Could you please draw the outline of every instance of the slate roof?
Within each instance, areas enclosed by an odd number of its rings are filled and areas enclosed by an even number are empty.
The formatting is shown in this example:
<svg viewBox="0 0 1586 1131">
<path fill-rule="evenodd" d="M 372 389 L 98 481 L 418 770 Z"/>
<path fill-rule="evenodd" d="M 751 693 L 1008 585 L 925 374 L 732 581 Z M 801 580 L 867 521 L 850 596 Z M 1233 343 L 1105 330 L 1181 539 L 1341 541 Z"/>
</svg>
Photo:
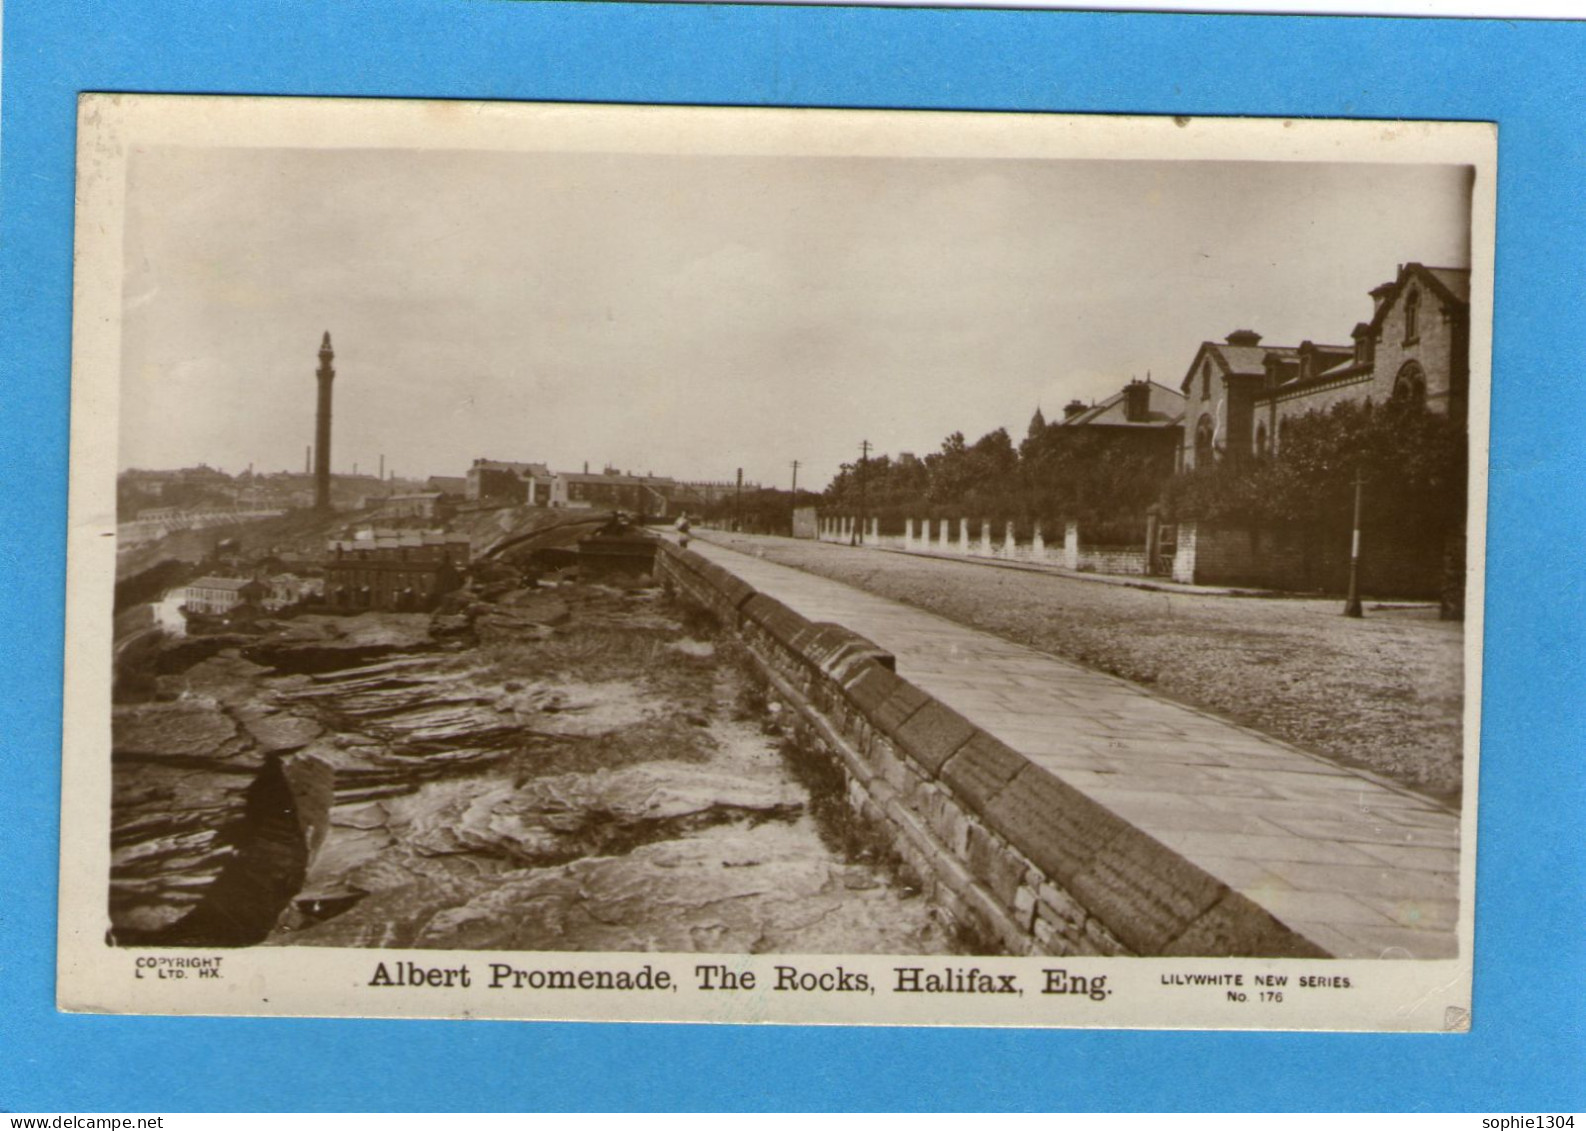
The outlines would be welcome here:
<svg viewBox="0 0 1586 1131">
<path fill-rule="evenodd" d="M 1126 392 L 1122 390 L 1072 417 L 1053 423 L 1060 426 L 1102 425 L 1141 428 L 1157 428 L 1168 427 L 1181 422 L 1184 414 L 1184 395 L 1147 378 L 1146 383 L 1151 390 L 1147 419 L 1140 421 L 1129 421 L 1125 415 Z"/>
<path fill-rule="evenodd" d="M 560 477 L 569 484 L 596 484 L 619 485 L 659 486 L 675 485 L 675 481 L 669 477 L 598 473 L 560 473 Z"/>
<path fill-rule="evenodd" d="M 328 551 L 344 550 L 351 551 L 377 549 L 393 549 L 443 545 L 471 544 L 470 535 L 460 532 L 430 531 L 400 531 L 385 529 L 372 530 L 372 537 L 351 539 L 334 539 L 327 542 Z"/>
<path fill-rule="evenodd" d="M 1422 267 L 1424 271 L 1431 276 L 1457 301 L 1468 304 L 1470 288 L 1470 269 L 1435 267 Z"/>
<path fill-rule="evenodd" d="M 203 577 L 188 583 L 188 588 L 202 588 L 232 591 L 239 591 L 245 587 L 255 584 L 251 579 L 241 578 Z"/>
<path fill-rule="evenodd" d="M 522 476 L 526 474 L 539 478 L 548 478 L 551 474 L 548 466 L 542 463 L 486 460 L 479 460 L 475 466 L 481 470 L 512 471 Z"/>
<path fill-rule="evenodd" d="M 1208 343 L 1221 361 L 1227 373 L 1245 375 L 1264 375 L 1267 358 L 1274 355 L 1283 358 L 1297 356 L 1299 347 L 1277 346 L 1237 346 L 1224 343 Z"/>
<path fill-rule="evenodd" d="M 1298 346 L 1232 345 L 1226 342 L 1204 341 L 1197 350 L 1190 366 L 1180 384 L 1180 390 L 1187 390 L 1200 371 L 1203 356 L 1209 354 L 1216 358 L 1222 373 L 1236 375 L 1265 376 L 1267 359 L 1274 356 L 1284 360 L 1296 358 L 1299 352 Z"/>
<path fill-rule="evenodd" d="M 1321 380 L 1345 374 L 1358 368 L 1365 368 L 1356 364 L 1352 357 L 1336 365 L 1317 374 L 1314 380 Z M 1284 383 L 1280 388 L 1298 383 L 1298 378 L 1293 381 Z"/>
</svg>

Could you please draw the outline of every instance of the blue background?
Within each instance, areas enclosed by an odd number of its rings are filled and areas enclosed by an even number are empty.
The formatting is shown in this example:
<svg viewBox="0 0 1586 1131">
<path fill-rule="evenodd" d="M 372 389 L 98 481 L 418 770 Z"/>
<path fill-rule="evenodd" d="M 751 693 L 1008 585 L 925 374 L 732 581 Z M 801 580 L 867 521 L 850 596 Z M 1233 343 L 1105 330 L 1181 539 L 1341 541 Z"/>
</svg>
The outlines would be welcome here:
<svg viewBox="0 0 1586 1131">
<path fill-rule="evenodd" d="M 3 102 L 0 106 L 0 531 L 0 673 L 0 1109 L 73 1111 L 883 1107 L 1543 1110 L 1586 1108 L 1586 899 L 1581 686 L 1582 422 L 1586 420 L 1586 196 L 1586 26 L 1477 21 L 379 0 L 77 0 L 12 0 L 4 12 Z M 1487 637 L 1474 1032 L 1467 1036 L 1294 1035 L 183 1019 L 64 1016 L 53 1011 L 75 102 L 82 90 L 240 93 L 1491 120 L 1501 124 Z"/>
</svg>

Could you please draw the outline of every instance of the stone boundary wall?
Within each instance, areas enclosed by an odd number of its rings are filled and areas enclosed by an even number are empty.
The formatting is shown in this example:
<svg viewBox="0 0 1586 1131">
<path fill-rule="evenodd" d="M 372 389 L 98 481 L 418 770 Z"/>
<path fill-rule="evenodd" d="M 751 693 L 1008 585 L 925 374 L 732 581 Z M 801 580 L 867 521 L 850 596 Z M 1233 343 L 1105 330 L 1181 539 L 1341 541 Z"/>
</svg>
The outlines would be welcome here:
<svg viewBox="0 0 1586 1131">
<path fill-rule="evenodd" d="M 1185 522 L 1178 525 L 1171 579 L 1186 584 L 1247 587 L 1295 592 L 1344 592 L 1348 583 L 1349 530 L 1322 532 L 1272 526 Z M 1121 576 L 1151 576 L 1150 556 L 1146 545 L 1108 545 L 1083 542 L 1080 523 L 1065 523 L 1059 539 L 1046 540 L 1038 524 L 1028 541 L 1017 541 L 1012 525 L 966 520 L 906 520 L 903 533 L 881 533 L 875 519 L 862 524 L 850 517 L 816 517 L 813 536 L 816 540 L 869 546 L 910 553 L 1051 565 L 1073 571 Z M 1448 539 L 1428 540 L 1415 532 L 1378 527 L 1365 529 L 1361 573 L 1363 591 L 1374 597 L 1425 600 L 1448 596 Z M 1452 603 L 1461 601 L 1456 584 Z"/>
<path fill-rule="evenodd" d="M 1326 952 L 1277 921 L 1268 912 L 1011 748 L 895 673 L 893 657 L 869 640 L 837 624 L 811 622 L 707 559 L 668 542 L 657 552 L 657 576 L 668 589 L 709 610 L 743 639 L 776 690 L 798 714 L 795 739 L 834 758 L 846 773 L 849 805 L 886 840 L 929 897 L 978 943 L 1010 954 L 1326 957 Z"/>
<path fill-rule="evenodd" d="M 794 507 L 792 513 L 792 537 L 813 540 L 818 537 L 818 509 L 812 505 Z"/>
<path fill-rule="evenodd" d="M 1148 557 L 1145 547 L 1109 547 L 1103 546 L 1089 547 L 1082 545 L 1079 550 L 1077 569 L 1083 572 L 1095 572 L 1108 574 L 1141 576 L 1148 574 Z"/>
<path fill-rule="evenodd" d="M 863 545 L 911 553 L 945 555 L 1054 565 L 1071 570 L 1143 577 L 1151 573 L 1147 545 L 1102 545 L 1082 542 L 1080 525 L 1072 520 L 1063 526 L 1061 539 L 1047 540 L 1039 523 L 1035 525 L 1028 541 L 1017 540 L 1014 524 L 964 519 L 950 520 L 905 520 L 902 533 L 882 533 L 877 519 L 864 522 L 841 516 L 818 518 L 814 537 L 822 541 Z"/>
<path fill-rule="evenodd" d="M 1344 593 L 1348 580 L 1350 535 L 1348 529 L 1313 535 L 1308 542 L 1303 530 L 1188 522 L 1179 525 L 1173 580 L 1198 584 L 1246 586 L 1281 590 Z M 1373 597 L 1434 599 L 1445 591 L 1446 539 L 1430 542 L 1415 533 L 1378 529 L 1363 531 L 1360 589 Z"/>
</svg>

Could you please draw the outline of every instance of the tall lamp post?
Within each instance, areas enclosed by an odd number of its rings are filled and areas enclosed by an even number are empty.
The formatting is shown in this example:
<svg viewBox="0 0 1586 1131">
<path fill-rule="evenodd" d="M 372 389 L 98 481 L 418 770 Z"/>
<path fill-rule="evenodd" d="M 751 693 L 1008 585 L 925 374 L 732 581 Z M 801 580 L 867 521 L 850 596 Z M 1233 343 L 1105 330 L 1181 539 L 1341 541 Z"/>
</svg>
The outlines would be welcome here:
<svg viewBox="0 0 1586 1131">
<path fill-rule="evenodd" d="M 1355 480 L 1354 511 L 1348 593 L 1343 616 L 1361 619 L 1363 612 L 1359 592 L 1359 564 L 1361 537 L 1362 503 L 1363 493 L 1363 469 L 1357 465 Z"/>
</svg>

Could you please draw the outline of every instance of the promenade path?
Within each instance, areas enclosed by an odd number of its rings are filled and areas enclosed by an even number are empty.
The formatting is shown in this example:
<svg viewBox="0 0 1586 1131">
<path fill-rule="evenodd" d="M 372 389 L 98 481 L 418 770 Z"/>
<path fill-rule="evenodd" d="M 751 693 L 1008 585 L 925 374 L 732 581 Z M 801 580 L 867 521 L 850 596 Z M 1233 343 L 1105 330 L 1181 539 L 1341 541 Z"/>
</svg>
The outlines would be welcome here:
<svg viewBox="0 0 1586 1131">
<path fill-rule="evenodd" d="M 1374 775 L 1342 767 L 1266 735 L 1161 697 L 1136 685 L 853 587 L 697 539 L 689 547 L 811 620 L 841 623 L 895 655 L 897 672 L 982 728 L 1257 903 L 1337 958 L 1449 958 L 1457 955 L 1459 814 Z"/>
</svg>

